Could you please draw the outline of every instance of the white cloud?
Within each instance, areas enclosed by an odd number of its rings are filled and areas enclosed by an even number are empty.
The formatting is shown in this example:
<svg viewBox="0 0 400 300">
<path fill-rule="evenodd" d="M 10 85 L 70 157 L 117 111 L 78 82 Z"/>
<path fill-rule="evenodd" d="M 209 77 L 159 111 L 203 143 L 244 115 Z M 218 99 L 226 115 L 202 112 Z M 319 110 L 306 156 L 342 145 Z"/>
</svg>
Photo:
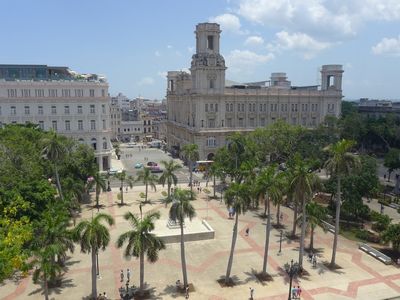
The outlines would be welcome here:
<svg viewBox="0 0 400 300">
<path fill-rule="evenodd" d="M 171 45 L 167 45 L 167 49 L 172 49 L 174 47 Z"/>
<path fill-rule="evenodd" d="M 229 66 L 228 71 L 235 73 L 244 72 L 251 72 L 254 68 L 266 63 L 274 58 L 274 54 L 270 53 L 265 55 L 256 53 L 248 50 L 238 50 L 233 50 L 226 56 L 227 66 Z"/>
<path fill-rule="evenodd" d="M 161 55 L 161 53 L 159 51 L 155 51 L 154 55 L 157 57 L 160 57 Z"/>
<path fill-rule="evenodd" d="M 229 31 L 237 33 L 241 33 L 241 24 L 239 18 L 235 15 L 227 13 L 215 17 L 211 17 L 208 21 L 220 24 L 222 30 L 225 31 Z"/>
<path fill-rule="evenodd" d="M 304 33 L 299 32 L 295 33 L 289 33 L 286 31 L 281 31 L 276 34 L 276 40 L 272 43 L 267 45 L 267 49 L 271 51 L 292 50 L 299 52 L 303 55 L 304 58 L 308 59 L 314 56 L 318 52 L 328 48 L 332 46 L 332 44 L 328 42 L 322 42 L 315 39 Z"/>
<path fill-rule="evenodd" d="M 387 55 L 400 56 L 400 36 L 399 34 L 398 38 L 384 38 L 376 45 L 372 47 L 372 52 L 377 55 Z"/>
<path fill-rule="evenodd" d="M 244 43 L 245 45 L 252 46 L 258 46 L 263 44 L 264 42 L 263 38 L 259 36 L 249 36 Z"/>
<path fill-rule="evenodd" d="M 149 77 L 145 77 L 143 78 L 137 82 L 138 87 L 139 86 L 143 86 L 155 84 L 153 83 L 155 82 L 153 78 Z"/>
<path fill-rule="evenodd" d="M 356 35 L 360 26 L 369 21 L 380 20 L 389 21 L 400 20 L 400 0 L 337 0 L 333 1 L 319 0 L 244 0 L 239 0 L 238 14 L 250 21 L 268 26 L 279 26 L 284 28 L 289 31 L 300 31 L 312 35 L 324 36 L 328 34 L 331 37 L 337 39 Z"/>
</svg>

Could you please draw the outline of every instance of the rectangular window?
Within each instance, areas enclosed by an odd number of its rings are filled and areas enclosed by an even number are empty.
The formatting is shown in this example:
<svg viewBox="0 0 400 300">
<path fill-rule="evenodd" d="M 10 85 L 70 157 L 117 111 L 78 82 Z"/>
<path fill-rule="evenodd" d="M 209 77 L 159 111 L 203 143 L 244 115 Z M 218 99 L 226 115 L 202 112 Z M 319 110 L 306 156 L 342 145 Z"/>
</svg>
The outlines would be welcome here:
<svg viewBox="0 0 400 300">
<path fill-rule="evenodd" d="M 30 107 L 28 106 L 26 106 L 24 107 L 25 115 L 29 115 L 30 113 Z"/>
<path fill-rule="evenodd" d="M 260 112 L 264 111 L 263 110 L 263 107 L 261 103 L 260 102 L 259 107 Z"/>
<path fill-rule="evenodd" d="M 57 113 L 56 108 L 56 106 L 51 106 L 51 114 L 56 114 Z"/>
<path fill-rule="evenodd" d="M 272 103 L 270 106 L 272 107 L 270 108 L 272 113 L 273 110 L 274 112 L 273 107 L 274 107 Z"/>
<path fill-rule="evenodd" d="M 104 131 L 105 129 L 106 131 L 106 120 L 102 120 L 102 123 L 103 127 L 102 125 Z"/>
<path fill-rule="evenodd" d="M 17 97 L 17 90 L 15 89 L 10 89 L 6 90 L 8 91 L 8 97 Z"/>
<path fill-rule="evenodd" d="M 245 111 L 245 107 L 243 102 L 241 105 L 241 109 L 243 113 Z"/>
<path fill-rule="evenodd" d="M 238 126 L 241 127 L 245 126 L 244 125 L 244 121 L 243 118 L 239 118 L 238 122 Z"/>
<path fill-rule="evenodd" d="M 43 115 L 43 106 L 38 106 L 38 113 L 39 115 Z"/>
<path fill-rule="evenodd" d="M 66 131 L 70 131 L 70 122 L 71 121 L 67 120 L 65 122 L 65 129 Z"/>
<path fill-rule="evenodd" d="M 307 119 L 306 118 L 302 118 L 302 125 L 305 126 L 307 125 L 307 121 L 306 123 Z"/>
<path fill-rule="evenodd" d="M 229 112 L 229 103 L 226 103 L 226 111 Z"/>
<path fill-rule="evenodd" d="M 240 112 L 240 102 L 239 104 L 238 102 L 237 107 L 238 112 Z"/>
<path fill-rule="evenodd" d="M 78 106 L 77 108 L 77 112 L 78 114 L 82 114 L 83 113 L 82 106 Z"/>
<path fill-rule="evenodd" d="M 215 104 L 215 112 L 218 112 L 218 104 Z"/>
<path fill-rule="evenodd" d="M 62 96 L 65 97 L 71 97 L 70 92 L 70 90 L 68 89 L 62 89 Z"/>
<path fill-rule="evenodd" d="M 208 104 L 205 104 L 205 112 L 208 112 Z"/>
<path fill-rule="evenodd" d="M 266 112 L 266 106 L 267 108 L 266 104 L 263 104 L 263 111 Z"/>
<path fill-rule="evenodd" d="M 83 120 L 78 120 L 78 130 L 82 131 L 83 129 Z"/>
<path fill-rule="evenodd" d="M 255 127 L 255 119 L 254 118 L 250 118 L 249 121 L 249 126 L 251 127 Z"/>
<path fill-rule="evenodd" d="M 207 37 L 207 47 L 209 50 L 213 50 L 214 48 L 214 36 L 210 35 L 208 36 Z"/>
<path fill-rule="evenodd" d="M 265 126 L 266 125 L 265 120 L 265 118 L 261 118 L 260 120 L 260 124 L 261 126 Z"/>
<path fill-rule="evenodd" d="M 44 130 L 44 121 L 39 121 L 38 124 L 40 129 L 43 130 Z"/>
<path fill-rule="evenodd" d="M 94 89 L 90 89 L 89 91 L 90 97 L 94 97 Z"/>
<path fill-rule="evenodd" d="M 48 92 L 48 96 L 51 97 L 57 97 L 57 89 L 49 89 Z"/>
<path fill-rule="evenodd" d="M 208 122 L 208 127 L 210 128 L 214 128 L 215 126 L 215 120 L 213 119 L 209 119 Z"/>
<path fill-rule="evenodd" d="M 96 125 L 95 120 L 90 120 L 90 127 L 91 131 L 97 130 L 96 129 Z"/>
<path fill-rule="evenodd" d="M 106 90 L 102 89 L 102 97 L 105 97 L 105 91 Z"/>
<path fill-rule="evenodd" d="M 11 109 L 10 114 L 12 115 L 16 115 L 16 107 L 15 106 L 11 106 Z"/>
<path fill-rule="evenodd" d="M 52 129 L 55 131 L 57 131 L 57 121 L 52 121 Z"/>
<path fill-rule="evenodd" d="M 30 90 L 28 89 L 22 89 L 21 92 L 21 96 L 24 97 L 30 97 Z"/>
<path fill-rule="evenodd" d="M 44 89 L 35 89 L 35 97 L 44 97 Z"/>
<path fill-rule="evenodd" d="M 70 110 L 69 106 L 64 106 L 64 113 L 66 114 L 70 114 Z"/>
<path fill-rule="evenodd" d="M 74 91 L 75 97 L 83 97 L 83 89 L 75 89 Z"/>
<path fill-rule="evenodd" d="M 229 118 L 226 120 L 227 126 L 228 127 L 232 127 L 232 120 L 233 119 Z"/>
<path fill-rule="evenodd" d="M 95 105 L 90 105 L 90 113 L 93 114 L 95 113 Z"/>
<path fill-rule="evenodd" d="M 215 87 L 215 80 L 214 79 L 210 79 L 209 82 L 209 87 L 210 89 L 214 89 Z"/>
<path fill-rule="evenodd" d="M 211 112 L 214 111 L 214 105 L 212 102 L 210 105 L 210 110 Z"/>
<path fill-rule="evenodd" d="M 252 109 L 252 105 L 253 104 L 249 103 L 249 108 L 248 109 L 251 113 Z"/>
<path fill-rule="evenodd" d="M 104 104 L 102 104 L 102 113 L 105 114 L 106 114 L 106 109 Z"/>
</svg>

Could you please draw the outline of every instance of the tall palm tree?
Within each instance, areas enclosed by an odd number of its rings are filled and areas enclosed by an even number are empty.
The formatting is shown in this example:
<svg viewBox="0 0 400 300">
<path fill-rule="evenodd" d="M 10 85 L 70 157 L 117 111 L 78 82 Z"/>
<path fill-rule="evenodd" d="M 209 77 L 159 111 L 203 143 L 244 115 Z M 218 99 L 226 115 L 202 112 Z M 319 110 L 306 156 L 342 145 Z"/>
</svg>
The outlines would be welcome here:
<svg viewBox="0 0 400 300">
<path fill-rule="evenodd" d="M 155 263 L 158 259 L 158 252 L 163 249 L 165 249 L 165 244 L 160 238 L 151 233 L 155 228 L 154 221 L 160 218 L 160 213 L 158 212 L 149 213 L 143 218 L 139 218 L 130 212 L 126 212 L 124 216 L 125 220 L 129 221 L 133 229 L 120 235 L 117 241 L 117 247 L 120 249 L 127 240 L 127 245 L 124 254 L 127 257 L 133 256 L 139 258 L 140 264 L 140 291 L 143 291 L 144 287 L 144 256 L 147 255 L 148 262 Z"/>
<path fill-rule="evenodd" d="M 91 252 L 92 266 L 91 274 L 92 278 L 92 295 L 93 299 L 96 299 L 97 293 L 97 284 L 96 280 L 97 270 L 96 255 L 100 249 L 104 251 L 108 245 L 110 241 L 110 234 L 108 228 L 101 223 L 104 221 L 110 226 L 114 224 L 114 220 L 111 216 L 106 214 L 100 213 L 90 220 L 84 220 L 79 223 L 74 229 L 73 234 L 74 241 L 79 242 L 83 253 Z"/>
<path fill-rule="evenodd" d="M 167 183 L 168 195 L 168 199 L 170 198 L 171 194 L 171 188 L 172 184 L 177 185 L 178 181 L 178 179 L 175 173 L 177 170 L 181 169 L 181 165 L 175 162 L 171 159 L 170 161 L 161 161 L 161 163 L 164 167 L 164 170 L 162 174 L 159 179 L 159 183 L 163 185 L 164 188 L 165 183 Z"/>
<path fill-rule="evenodd" d="M 288 185 L 289 187 L 288 178 L 286 172 L 282 173 L 280 173 L 280 176 L 277 176 L 277 181 L 276 183 L 280 191 L 280 197 L 274 197 L 271 199 L 273 203 L 276 207 L 277 208 L 276 213 L 276 218 L 277 222 L 276 224 L 279 228 L 281 225 L 280 219 L 281 211 L 281 206 L 284 201 L 284 196 L 288 194 Z"/>
<path fill-rule="evenodd" d="M 295 164 L 293 169 L 292 180 L 290 184 L 290 188 L 301 205 L 302 209 L 301 236 L 300 238 L 299 265 L 301 269 L 302 267 L 304 251 L 304 245 L 306 225 L 306 204 L 308 200 L 312 197 L 313 191 L 317 184 L 318 178 L 314 173 L 310 171 L 310 168 L 306 161 L 305 161 L 298 155 L 295 160 Z"/>
<path fill-rule="evenodd" d="M 233 256 L 235 248 L 237 238 L 238 228 L 238 218 L 239 214 L 243 214 L 248 210 L 250 200 L 247 185 L 234 182 L 230 186 L 225 193 L 225 202 L 229 209 L 234 209 L 235 215 L 235 219 L 232 236 L 231 248 L 227 268 L 225 279 L 225 284 L 229 284 L 230 280 L 230 276 L 233 263 Z"/>
<path fill-rule="evenodd" d="M 150 187 L 156 191 L 156 185 L 155 185 L 158 181 L 158 177 L 154 174 L 152 174 L 150 168 L 143 168 L 142 170 L 138 171 L 137 175 L 138 175 L 136 182 L 140 181 L 141 182 L 145 185 L 145 203 L 147 203 L 148 195 L 148 187 L 150 184 Z"/>
<path fill-rule="evenodd" d="M 196 144 L 187 144 L 183 146 L 182 151 L 184 155 L 189 162 L 189 167 L 190 177 L 189 182 L 191 190 L 192 193 L 193 191 L 192 181 L 193 169 L 193 162 L 197 160 L 199 156 L 198 149 L 198 145 Z"/>
<path fill-rule="evenodd" d="M 314 251 L 314 229 L 323 222 L 321 221 L 326 219 L 327 212 L 325 208 L 314 201 L 311 201 L 306 204 L 307 224 L 307 226 L 309 226 L 311 230 L 310 237 L 310 245 L 309 247 L 310 251 Z"/>
<path fill-rule="evenodd" d="M 174 222 L 178 221 L 180 226 L 181 237 L 180 235 L 181 260 L 183 279 L 184 286 L 186 287 L 188 283 L 187 274 L 185 253 L 184 236 L 184 226 L 183 228 L 185 218 L 189 218 L 190 221 L 196 214 L 195 209 L 191 203 L 194 197 L 190 191 L 178 188 L 174 190 L 172 197 L 172 203 L 171 207 L 169 211 L 169 218 Z"/>
<path fill-rule="evenodd" d="M 336 254 L 338 238 L 340 226 L 341 195 L 341 182 L 342 178 L 350 173 L 352 169 L 357 169 L 360 165 L 360 161 L 359 157 L 349 152 L 348 151 L 355 145 L 354 141 L 342 139 L 342 140 L 325 148 L 332 156 L 326 161 L 325 166 L 331 175 L 335 176 L 337 181 L 336 204 L 335 229 L 334 239 L 333 244 L 332 256 L 330 264 L 331 267 L 335 267 L 336 261 Z"/>
<path fill-rule="evenodd" d="M 98 172 L 96 172 L 92 178 L 92 179 L 90 183 L 91 186 L 95 185 L 96 203 L 96 208 L 99 208 L 99 196 L 102 191 L 106 191 L 106 181 L 104 177 Z"/>
<path fill-rule="evenodd" d="M 57 134 L 57 133 L 53 131 L 49 133 L 49 137 L 43 139 L 44 147 L 42 151 L 44 156 L 52 163 L 54 169 L 57 189 L 61 200 L 63 200 L 63 196 L 58 169 L 58 163 L 62 161 L 65 157 L 67 153 L 67 149 L 62 140 Z"/>
<path fill-rule="evenodd" d="M 125 170 L 122 170 L 124 171 L 115 174 L 114 176 L 119 180 L 120 180 L 120 191 L 121 205 L 124 205 L 123 192 L 124 187 L 124 183 L 129 184 L 127 185 L 131 188 L 133 187 L 134 179 L 131 175 L 128 176 Z"/>
<path fill-rule="evenodd" d="M 54 260 L 54 256 L 61 251 L 58 245 L 48 245 L 48 246 L 41 248 L 34 253 L 34 259 L 31 264 L 32 265 L 36 266 L 35 270 L 33 274 L 33 282 L 36 283 L 41 279 L 43 280 L 43 284 L 45 300 L 49 300 L 48 289 L 48 283 L 50 278 L 54 278 L 58 276 L 61 272 L 61 267 Z"/>
<path fill-rule="evenodd" d="M 281 198 L 281 192 L 280 188 L 279 179 L 280 175 L 277 173 L 277 169 L 275 165 L 271 165 L 262 169 L 259 174 L 256 181 L 256 186 L 257 194 L 263 198 L 265 202 L 267 216 L 267 220 L 265 240 L 264 256 L 262 273 L 265 277 L 266 274 L 268 257 L 269 244 L 269 240 L 271 228 L 271 218 L 270 203 L 270 199 L 274 199 Z"/>
</svg>

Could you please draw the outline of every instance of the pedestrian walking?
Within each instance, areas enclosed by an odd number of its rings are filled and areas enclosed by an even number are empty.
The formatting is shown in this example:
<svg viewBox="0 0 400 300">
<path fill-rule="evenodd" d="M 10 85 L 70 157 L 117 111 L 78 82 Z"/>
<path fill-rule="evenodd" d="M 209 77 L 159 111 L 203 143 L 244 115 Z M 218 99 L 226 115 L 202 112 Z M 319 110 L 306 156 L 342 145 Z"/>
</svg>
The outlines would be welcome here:
<svg viewBox="0 0 400 300">
<path fill-rule="evenodd" d="M 249 290 L 250 288 L 250 300 L 253 300 L 254 298 L 253 299 L 254 295 L 254 288 L 250 287 Z"/>
<path fill-rule="evenodd" d="M 122 269 L 121 268 L 120 275 L 120 282 L 123 282 L 124 280 L 124 274 Z"/>
<path fill-rule="evenodd" d="M 187 285 L 185 289 L 185 299 L 189 299 L 189 285 Z"/>
<path fill-rule="evenodd" d="M 297 288 L 297 298 L 300 299 L 302 291 L 299 285 Z"/>
<path fill-rule="evenodd" d="M 127 280 L 130 281 L 130 270 L 128 267 L 127 272 Z"/>
<path fill-rule="evenodd" d="M 293 299 L 297 298 L 297 289 L 298 288 L 294 287 L 292 289 L 292 297 Z"/>
<path fill-rule="evenodd" d="M 245 231 L 247 237 L 249 234 L 249 228 L 247 227 Z"/>
<path fill-rule="evenodd" d="M 103 293 L 103 298 L 106 300 L 108 299 L 106 292 Z"/>
<path fill-rule="evenodd" d="M 313 262 L 312 262 L 314 269 L 316 267 L 317 263 L 317 258 L 315 254 L 313 257 Z"/>
</svg>

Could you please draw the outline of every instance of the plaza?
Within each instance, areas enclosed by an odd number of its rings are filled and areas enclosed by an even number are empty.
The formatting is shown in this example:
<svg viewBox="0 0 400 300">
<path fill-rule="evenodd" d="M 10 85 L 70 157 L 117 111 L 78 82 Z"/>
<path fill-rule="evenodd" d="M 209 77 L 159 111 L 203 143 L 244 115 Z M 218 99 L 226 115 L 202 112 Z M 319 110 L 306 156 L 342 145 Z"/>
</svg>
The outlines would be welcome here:
<svg viewBox="0 0 400 300">
<path fill-rule="evenodd" d="M 185 243 L 188 279 L 193 286 L 189 299 L 248 299 L 250 287 L 254 289 L 254 299 L 287 299 L 289 286 L 288 277 L 283 268 L 284 264 L 293 260 L 297 262 L 299 243 L 285 238 L 282 242 L 282 253 L 278 256 L 280 231 L 275 229 L 271 230 L 268 264 L 268 272 L 272 277 L 273 281 L 261 282 L 254 275 L 262 269 L 265 237 L 265 221 L 260 216 L 263 210 L 262 206 L 257 210 L 250 210 L 244 215 L 239 215 L 239 233 L 234 256 L 232 275 L 235 283 L 234 287 L 221 287 L 217 281 L 225 275 L 230 247 L 233 225 L 233 220 L 228 218 L 228 211 L 224 203 L 210 198 L 202 191 L 193 202 L 199 220 L 205 219 L 215 231 L 214 239 Z M 315 247 L 318 251 L 317 267 L 313 268 L 310 262 L 305 259 L 304 266 L 309 275 L 294 279 L 294 284 L 302 289 L 302 299 L 388 299 L 400 295 L 400 269 L 394 265 L 387 266 L 371 256 L 359 250 L 356 242 L 348 240 L 340 236 L 337 258 L 337 264 L 342 268 L 332 272 L 323 264 L 330 259 L 333 234 L 317 228 L 315 239 Z M 112 188 L 111 192 L 101 193 L 100 202 L 104 206 L 99 210 L 114 217 L 115 225 L 110 228 L 111 242 L 104 252 L 99 252 L 99 266 L 98 293 L 106 292 L 110 299 L 120 299 L 118 289 L 126 283 L 120 281 L 120 271 L 131 269 L 131 283 L 138 287 L 139 281 L 139 261 L 134 258 L 127 260 L 123 255 L 124 248 L 119 249 L 114 245 L 118 236 L 129 229 L 129 225 L 122 217 L 127 210 L 139 215 L 140 193 L 144 191 L 144 186 L 135 186 L 126 192 L 124 198 L 127 205 L 119 207 L 117 198 L 118 188 Z M 159 260 L 153 264 L 145 262 L 145 280 L 152 299 L 183 299 L 185 295 L 178 292 L 175 284 L 178 279 L 182 279 L 179 243 L 170 243 L 159 253 Z M 91 292 L 90 276 L 91 264 L 90 254 L 82 254 L 77 244 L 74 253 L 68 258 L 66 271 L 63 276 L 61 288 L 50 289 L 50 299 L 88 299 Z M 43 290 L 40 284 L 33 284 L 31 276 L 13 281 L 8 279 L 0 288 L 0 300 L 22 299 L 43 299 Z M 142 206 L 143 213 L 159 210 L 161 214 L 161 219 L 168 219 L 168 210 L 162 202 L 161 192 L 167 190 L 158 184 L 156 192 L 149 191 L 150 204 Z M 284 232 L 291 230 L 293 213 L 290 208 L 282 207 Z M 90 218 L 98 212 L 91 204 L 83 204 L 80 218 Z M 272 223 L 275 223 L 275 209 L 272 208 Z M 187 188 L 187 183 L 177 184 L 183 188 Z M 200 175 L 195 173 L 195 179 L 200 179 Z M 249 228 L 249 236 L 244 232 Z M 213 191 L 210 183 L 208 189 Z M 306 247 L 309 241 L 307 236 Z"/>
</svg>

